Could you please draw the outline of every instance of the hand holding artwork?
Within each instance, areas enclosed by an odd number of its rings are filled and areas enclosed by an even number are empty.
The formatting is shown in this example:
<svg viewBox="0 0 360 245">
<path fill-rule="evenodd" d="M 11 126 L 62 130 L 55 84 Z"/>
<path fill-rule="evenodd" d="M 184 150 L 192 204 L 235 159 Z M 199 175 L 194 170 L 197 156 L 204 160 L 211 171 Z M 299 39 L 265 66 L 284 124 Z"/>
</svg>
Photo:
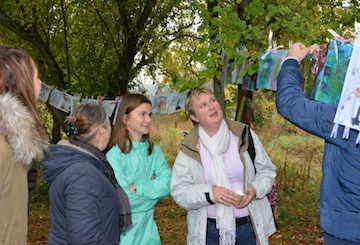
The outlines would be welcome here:
<svg viewBox="0 0 360 245">
<path fill-rule="evenodd" d="M 319 52 L 319 46 L 315 44 L 309 47 L 307 47 L 303 44 L 298 42 L 298 43 L 293 44 L 290 48 L 288 52 L 287 57 L 293 57 L 297 58 L 300 63 L 306 56 L 310 54 L 315 53 L 315 54 Z"/>
</svg>

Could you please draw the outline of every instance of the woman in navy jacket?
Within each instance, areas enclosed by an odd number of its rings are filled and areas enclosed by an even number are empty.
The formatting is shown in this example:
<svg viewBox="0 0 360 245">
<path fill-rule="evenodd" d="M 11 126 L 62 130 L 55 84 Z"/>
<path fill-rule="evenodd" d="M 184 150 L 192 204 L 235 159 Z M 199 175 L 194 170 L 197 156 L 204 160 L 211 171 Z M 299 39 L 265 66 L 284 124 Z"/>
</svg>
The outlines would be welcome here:
<svg viewBox="0 0 360 245">
<path fill-rule="evenodd" d="M 298 67 L 300 62 L 309 54 L 318 51 L 318 46 L 314 45 L 309 48 L 300 43 L 296 43 L 290 48 L 277 79 L 277 86 L 276 106 L 279 113 L 288 120 L 304 130 L 325 140 L 322 168 L 323 176 L 321 184 L 319 205 L 320 219 L 321 226 L 324 231 L 324 240 L 326 245 L 356 244 L 360 244 L 360 149 L 355 143 L 358 133 L 356 130 L 350 130 L 350 135 L 348 140 L 342 139 L 342 134 L 344 130 L 344 126 L 339 126 L 337 137 L 335 138 L 330 137 L 334 124 L 333 122 L 337 108 L 337 104 L 326 104 L 305 98 L 302 89 L 302 77 Z"/>
<path fill-rule="evenodd" d="M 113 171 L 102 152 L 108 144 L 111 132 L 110 122 L 104 108 L 95 104 L 81 104 L 69 119 L 69 140 L 63 140 L 50 148 L 41 165 L 41 172 L 49 188 L 50 202 L 50 214 L 51 228 L 47 244 L 70 244 L 119 245 L 120 232 L 125 230 L 131 223 L 129 202 L 125 193 L 118 184 Z"/>
</svg>

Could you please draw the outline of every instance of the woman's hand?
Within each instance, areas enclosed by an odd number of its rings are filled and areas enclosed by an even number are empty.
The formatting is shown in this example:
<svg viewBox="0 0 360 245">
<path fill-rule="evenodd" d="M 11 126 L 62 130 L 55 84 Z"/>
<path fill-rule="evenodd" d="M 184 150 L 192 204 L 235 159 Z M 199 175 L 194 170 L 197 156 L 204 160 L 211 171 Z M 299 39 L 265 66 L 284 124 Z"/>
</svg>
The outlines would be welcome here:
<svg viewBox="0 0 360 245">
<path fill-rule="evenodd" d="M 242 198 L 243 197 L 237 194 L 233 191 L 224 187 L 213 185 L 212 188 L 213 194 L 216 201 L 216 203 L 220 203 L 227 206 L 234 206 L 239 202 L 240 202 Z"/>
<path fill-rule="evenodd" d="M 247 206 L 252 200 L 252 199 L 256 197 L 256 191 L 254 187 L 251 186 L 243 192 L 244 194 L 244 196 L 240 196 L 243 198 L 233 206 L 235 206 L 235 208 L 243 208 Z"/>
<path fill-rule="evenodd" d="M 131 184 L 130 186 L 129 184 L 129 188 L 131 193 L 135 193 L 136 191 L 136 189 L 135 184 Z"/>
</svg>

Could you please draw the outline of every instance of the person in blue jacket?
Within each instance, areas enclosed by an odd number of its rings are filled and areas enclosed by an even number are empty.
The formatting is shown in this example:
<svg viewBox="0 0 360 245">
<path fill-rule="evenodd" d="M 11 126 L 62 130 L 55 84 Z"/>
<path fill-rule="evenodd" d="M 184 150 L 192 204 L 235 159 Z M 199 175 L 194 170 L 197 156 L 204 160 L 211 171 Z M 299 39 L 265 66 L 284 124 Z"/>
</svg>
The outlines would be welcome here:
<svg viewBox="0 0 360 245">
<path fill-rule="evenodd" d="M 52 145 L 41 164 L 41 172 L 49 188 L 50 204 L 50 222 L 51 226 L 48 241 L 49 245 L 53 244 L 96 245 L 115 245 L 119 244 L 120 232 L 125 230 L 131 223 L 131 211 L 127 196 L 116 181 L 115 174 L 102 151 L 107 147 L 111 133 L 111 126 L 105 110 L 102 106 L 96 104 L 84 103 L 77 108 L 72 116 L 67 119 L 69 123 L 68 132 L 69 140 L 60 140 L 57 145 Z"/>
<path fill-rule="evenodd" d="M 119 183 L 124 189 L 130 201 L 131 209 L 131 216 L 133 223 L 125 232 L 121 234 L 121 245 L 125 244 L 134 245 L 152 245 L 161 244 L 157 226 L 154 220 L 154 208 L 159 199 L 169 196 L 170 192 L 170 187 L 171 171 L 160 147 L 152 142 L 149 136 L 152 112 L 152 108 L 150 100 L 145 96 L 138 94 L 128 94 L 121 100 L 113 136 L 111 142 L 112 147 L 106 155 L 108 160 L 115 171 L 115 175 Z"/>
<path fill-rule="evenodd" d="M 276 106 L 279 113 L 289 121 L 304 130 L 325 140 L 323 156 L 322 169 L 323 176 L 321 181 L 319 207 L 320 219 L 320 224 L 324 232 L 324 241 L 326 245 L 348 245 L 360 244 L 360 151 L 359 146 L 355 143 L 358 133 L 354 130 L 350 130 L 350 135 L 348 140 L 341 139 L 344 129 L 343 125 L 338 127 L 338 136 L 334 138 L 330 137 L 334 125 L 333 121 L 337 110 L 337 104 L 328 104 L 308 99 L 304 95 L 302 89 L 302 76 L 299 70 L 299 63 L 309 54 L 319 51 L 318 45 L 307 47 L 300 43 L 296 43 L 289 49 L 287 57 L 283 63 L 277 79 L 277 85 Z"/>
</svg>

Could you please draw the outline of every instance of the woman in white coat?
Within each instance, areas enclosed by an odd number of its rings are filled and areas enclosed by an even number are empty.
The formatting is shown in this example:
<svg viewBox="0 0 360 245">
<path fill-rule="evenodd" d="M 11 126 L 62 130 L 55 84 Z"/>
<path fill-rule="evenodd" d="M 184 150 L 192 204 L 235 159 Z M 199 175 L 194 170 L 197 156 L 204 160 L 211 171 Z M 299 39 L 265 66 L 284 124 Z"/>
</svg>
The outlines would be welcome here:
<svg viewBox="0 0 360 245">
<path fill-rule="evenodd" d="M 180 151 L 174 163 L 171 184 L 171 194 L 176 203 L 188 211 L 187 218 L 188 229 L 187 244 L 227 244 L 268 244 L 268 237 L 276 231 L 275 225 L 270 205 L 266 195 L 271 190 L 276 174 L 276 168 L 271 161 L 257 136 L 246 124 L 224 119 L 222 110 L 213 92 L 206 88 L 197 86 L 189 91 L 186 99 L 185 106 L 190 118 L 195 125 L 183 141 L 180 147 Z M 249 132 L 252 137 L 256 155 L 253 163 L 247 150 L 249 146 Z"/>
</svg>

